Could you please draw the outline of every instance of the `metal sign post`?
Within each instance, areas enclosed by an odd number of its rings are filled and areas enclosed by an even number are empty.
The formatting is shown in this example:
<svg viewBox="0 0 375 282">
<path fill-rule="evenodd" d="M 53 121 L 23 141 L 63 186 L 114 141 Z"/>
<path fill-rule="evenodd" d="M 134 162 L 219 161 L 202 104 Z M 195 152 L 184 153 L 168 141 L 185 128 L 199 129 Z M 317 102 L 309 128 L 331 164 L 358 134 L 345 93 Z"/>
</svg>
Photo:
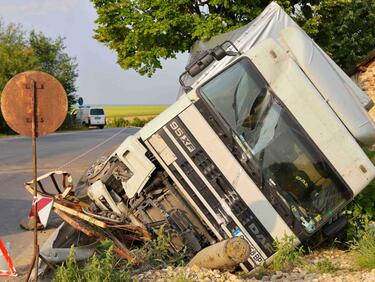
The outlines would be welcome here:
<svg viewBox="0 0 375 282">
<path fill-rule="evenodd" d="M 38 279 L 38 266 L 39 250 L 38 239 L 37 224 L 38 220 L 37 211 L 37 140 L 36 142 L 37 134 L 38 123 L 37 100 L 37 91 L 38 89 L 36 80 L 31 80 L 32 110 L 32 122 L 31 126 L 32 134 L 32 155 L 33 177 L 33 187 L 34 191 L 33 198 L 33 202 L 32 204 L 34 212 L 34 227 L 33 231 L 34 237 L 34 254 L 30 268 L 27 276 L 26 281 L 28 281 L 31 275 L 33 268 L 35 264 L 35 281 L 39 280 Z M 41 85 L 39 89 L 43 89 L 43 85 Z"/>
<path fill-rule="evenodd" d="M 4 88 L 1 99 L 1 110 L 4 118 L 7 123 L 13 130 L 22 135 L 31 136 L 32 142 L 33 198 L 32 204 L 34 217 L 34 226 L 33 230 L 34 240 L 34 254 L 26 280 L 28 281 L 35 265 L 35 281 L 38 281 L 38 269 L 39 251 L 37 227 L 38 221 L 38 217 L 37 198 L 38 194 L 37 179 L 37 137 L 43 136 L 56 130 L 61 125 L 65 118 L 68 106 L 67 96 L 61 84 L 55 78 L 48 74 L 36 71 L 28 71 L 17 75 L 10 80 Z"/>
</svg>

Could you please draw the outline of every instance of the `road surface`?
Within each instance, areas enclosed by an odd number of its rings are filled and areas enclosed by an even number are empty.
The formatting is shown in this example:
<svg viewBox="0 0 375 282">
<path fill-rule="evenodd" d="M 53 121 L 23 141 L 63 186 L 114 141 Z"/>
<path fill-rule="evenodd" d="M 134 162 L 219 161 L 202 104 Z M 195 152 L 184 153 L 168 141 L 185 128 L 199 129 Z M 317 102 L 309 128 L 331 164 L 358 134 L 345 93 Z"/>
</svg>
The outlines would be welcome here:
<svg viewBox="0 0 375 282">
<path fill-rule="evenodd" d="M 31 139 L 23 137 L 0 138 L 0 239 L 11 244 L 13 257 L 17 257 L 28 245 L 32 244 L 32 235 L 30 231 L 25 231 L 19 227 L 19 221 L 26 217 L 31 207 L 31 195 L 24 188 L 24 183 L 32 179 L 31 156 Z M 38 145 L 37 149 L 38 161 L 38 176 L 53 170 L 59 169 L 71 172 L 75 183 L 79 178 L 87 167 L 96 159 L 111 152 L 128 136 L 135 133 L 138 129 L 136 128 L 128 128 L 124 129 L 115 128 L 111 129 L 96 130 L 57 133 L 44 137 L 38 138 Z"/>
</svg>

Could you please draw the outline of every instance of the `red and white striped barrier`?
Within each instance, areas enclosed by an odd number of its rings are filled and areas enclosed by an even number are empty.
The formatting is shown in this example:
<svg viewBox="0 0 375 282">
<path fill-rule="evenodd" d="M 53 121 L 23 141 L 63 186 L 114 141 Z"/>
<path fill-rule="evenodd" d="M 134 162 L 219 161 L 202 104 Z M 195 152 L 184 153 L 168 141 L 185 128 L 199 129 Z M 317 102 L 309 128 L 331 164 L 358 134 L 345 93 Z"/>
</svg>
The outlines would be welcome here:
<svg viewBox="0 0 375 282">
<path fill-rule="evenodd" d="M 0 250 L 8 266 L 8 269 L 0 269 L 0 276 L 17 276 L 17 273 L 12 261 L 12 260 L 6 248 L 1 239 L 0 240 Z"/>
<path fill-rule="evenodd" d="M 48 220 L 52 209 L 53 203 L 53 199 L 49 197 L 46 197 L 38 195 L 37 200 L 37 219 L 43 226 L 45 229 L 47 226 Z M 29 214 L 29 218 L 33 218 L 34 216 L 34 209 L 33 204 Z"/>
</svg>

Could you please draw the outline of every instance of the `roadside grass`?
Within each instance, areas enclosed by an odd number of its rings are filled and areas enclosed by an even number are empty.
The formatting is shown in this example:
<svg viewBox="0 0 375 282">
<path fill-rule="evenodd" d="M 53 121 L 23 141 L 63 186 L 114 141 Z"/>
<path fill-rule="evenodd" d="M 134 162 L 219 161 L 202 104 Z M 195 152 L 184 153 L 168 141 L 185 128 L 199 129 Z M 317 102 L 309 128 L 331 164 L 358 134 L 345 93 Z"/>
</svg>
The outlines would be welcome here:
<svg viewBox="0 0 375 282">
<path fill-rule="evenodd" d="M 155 116 L 159 114 L 167 108 L 167 106 L 163 106 L 144 105 L 140 106 L 103 106 L 105 113 L 107 118 L 117 118 L 132 117 L 151 116 Z"/>
<path fill-rule="evenodd" d="M 138 273 L 146 270 L 155 269 L 159 269 L 168 266 L 184 266 L 185 251 L 178 255 L 172 254 L 168 251 L 170 247 L 169 243 L 171 238 L 164 231 L 164 225 L 159 228 L 154 230 L 155 236 L 154 240 L 146 241 L 143 246 L 130 250 L 134 258 L 130 263 L 121 259 L 113 252 L 114 243 L 109 240 L 102 241 L 97 250 L 95 255 L 85 262 L 76 262 L 74 248 L 72 247 L 68 258 L 65 263 L 58 267 L 53 278 L 52 282 L 68 282 L 72 281 L 79 282 L 124 281 L 122 282 L 133 281 L 138 281 L 133 276 L 135 268 Z M 192 282 L 183 271 L 169 277 L 168 281 L 175 282 Z"/>
<path fill-rule="evenodd" d="M 1 138 L 12 136 L 16 136 L 13 134 L 6 134 L 0 133 L 0 138 Z"/>
<path fill-rule="evenodd" d="M 107 127 L 113 128 L 126 127 L 132 126 L 137 127 L 142 127 L 154 118 L 155 117 L 140 118 L 136 117 L 130 120 L 126 118 L 114 118 L 113 120 L 109 119 L 107 119 Z"/>
<path fill-rule="evenodd" d="M 352 253 L 354 260 L 355 265 L 360 268 L 363 269 L 371 269 L 375 268 L 375 230 L 373 229 L 367 229 L 363 234 L 360 239 L 356 242 L 354 244 L 352 248 Z"/>
<path fill-rule="evenodd" d="M 273 259 L 272 264 L 272 268 L 276 271 L 284 271 L 289 270 L 294 267 L 302 263 L 303 247 L 296 245 L 296 238 L 293 236 L 289 236 L 285 235 L 284 237 L 275 241 L 275 246 L 276 252 Z"/>
<path fill-rule="evenodd" d="M 324 274 L 322 273 L 330 273 L 334 272 L 338 270 L 338 266 L 327 258 L 322 258 L 315 264 L 308 264 L 304 267 L 308 272 Z"/>
<path fill-rule="evenodd" d="M 130 277 L 129 267 L 122 265 L 122 267 L 118 267 L 118 265 L 121 261 L 115 256 L 112 250 L 114 245 L 110 245 L 103 253 L 92 256 L 85 265 L 76 261 L 74 248 L 72 246 L 71 248 L 69 256 L 66 262 L 62 266 L 58 267 L 52 280 L 54 282 L 72 282 L 70 281 L 83 282 L 118 281 L 131 281 L 131 275 Z"/>
</svg>

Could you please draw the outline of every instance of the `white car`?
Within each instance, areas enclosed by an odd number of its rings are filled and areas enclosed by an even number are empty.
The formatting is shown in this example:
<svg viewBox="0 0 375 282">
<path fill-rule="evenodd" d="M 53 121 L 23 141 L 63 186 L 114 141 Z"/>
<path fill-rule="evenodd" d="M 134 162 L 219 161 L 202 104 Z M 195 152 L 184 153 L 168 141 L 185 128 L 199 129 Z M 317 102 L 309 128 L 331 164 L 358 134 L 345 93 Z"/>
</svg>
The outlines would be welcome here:
<svg viewBox="0 0 375 282">
<path fill-rule="evenodd" d="M 88 127 L 91 126 L 96 126 L 100 128 L 101 129 L 103 129 L 106 124 L 106 118 L 105 114 L 104 109 L 99 107 L 81 106 L 78 110 L 77 116 L 76 117 L 77 121 L 83 125 Z"/>
</svg>

